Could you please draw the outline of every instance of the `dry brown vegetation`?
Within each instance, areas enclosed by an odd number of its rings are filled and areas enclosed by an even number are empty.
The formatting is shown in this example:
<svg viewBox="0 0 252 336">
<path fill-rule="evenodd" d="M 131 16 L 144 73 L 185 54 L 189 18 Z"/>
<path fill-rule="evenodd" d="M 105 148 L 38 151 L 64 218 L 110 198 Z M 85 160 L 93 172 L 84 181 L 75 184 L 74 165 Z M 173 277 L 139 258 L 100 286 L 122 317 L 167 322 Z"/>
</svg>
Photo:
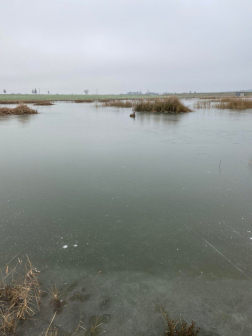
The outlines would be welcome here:
<svg viewBox="0 0 252 336">
<path fill-rule="evenodd" d="M 201 109 L 207 109 L 212 107 L 211 102 L 210 100 L 202 101 L 203 100 L 199 101 L 201 100 L 197 101 L 198 102 L 194 104 L 194 108 Z"/>
<path fill-rule="evenodd" d="M 8 100 L 4 101 L 6 100 L 1 101 L 0 99 L 0 105 L 3 104 L 3 105 L 12 104 L 26 104 L 43 105 L 53 105 L 53 103 L 51 101 L 47 100 L 21 100 L 23 101 Z"/>
<path fill-rule="evenodd" d="M 24 267 L 21 260 L 18 259 L 17 265 L 10 272 L 8 265 L 0 271 L 5 273 L 0 282 L 0 333 L 3 335 L 7 335 L 15 332 L 17 325 L 20 320 L 25 320 L 34 315 L 38 307 L 40 296 L 39 282 L 37 276 L 38 272 L 32 265 L 27 255 L 27 261 Z"/>
<path fill-rule="evenodd" d="M 200 100 L 195 104 L 194 105 L 195 108 L 200 109 L 216 108 L 221 109 L 233 109 L 238 110 L 251 109 L 252 107 L 252 99 L 241 98 L 237 97 L 224 97 L 220 99 L 212 99 L 204 101 L 205 100 Z"/>
<path fill-rule="evenodd" d="M 50 101 L 49 101 L 43 100 L 45 101 L 39 101 L 35 103 L 34 104 L 34 105 L 39 106 L 46 106 L 55 105 Z"/>
<path fill-rule="evenodd" d="M 111 107 L 126 108 L 130 108 L 134 106 L 134 102 L 133 102 L 129 100 L 123 101 L 125 100 L 110 100 L 112 101 L 105 102 L 102 104 L 100 105 L 106 107 Z"/>
<path fill-rule="evenodd" d="M 98 101 L 102 103 L 110 102 L 110 99 L 99 99 Z"/>
<path fill-rule="evenodd" d="M 30 108 L 27 105 L 21 104 L 14 108 L 4 107 L 0 108 L 0 116 L 11 115 L 17 115 L 32 114 L 36 114 L 37 112 L 37 111 Z"/>
<path fill-rule="evenodd" d="M 215 105 L 216 108 L 225 109 L 232 109 L 241 110 L 248 109 L 252 109 L 252 99 L 238 98 L 222 98 L 224 99 L 220 99 L 218 104 Z"/>
<path fill-rule="evenodd" d="M 170 97 L 168 98 L 158 98 L 150 100 L 143 99 L 135 103 L 133 108 L 135 112 L 146 112 L 165 113 L 177 114 L 180 113 L 191 112 L 191 109 L 186 106 L 176 97 Z"/>
<path fill-rule="evenodd" d="M 165 320 L 166 327 L 165 334 L 167 336 L 197 336 L 200 330 L 200 328 L 196 327 L 196 323 L 193 321 L 188 326 L 187 323 L 181 320 L 181 319 L 177 321 L 170 319 L 168 316 L 165 312 L 161 310 L 162 313 Z"/>
<path fill-rule="evenodd" d="M 91 99 L 82 100 L 81 98 L 80 100 L 76 100 L 73 102 L 78 103 L 91 103 L 95 101 Z"/>
<path fill-rule="evenodd" d="M 11 104 L 19 104 L 20 102 L 21 101 L 9 100 L 4 101 L 6 100 L 0 100 L 0 105 L 4 104 L 2 105 Z"/>
</svg>

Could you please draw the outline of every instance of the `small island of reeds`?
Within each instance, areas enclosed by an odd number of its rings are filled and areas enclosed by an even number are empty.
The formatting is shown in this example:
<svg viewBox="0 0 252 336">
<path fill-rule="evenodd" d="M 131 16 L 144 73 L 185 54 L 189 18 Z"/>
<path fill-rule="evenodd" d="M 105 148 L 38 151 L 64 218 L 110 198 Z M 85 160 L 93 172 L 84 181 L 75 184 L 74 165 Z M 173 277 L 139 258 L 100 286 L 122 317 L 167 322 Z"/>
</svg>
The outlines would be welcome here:
<svg viewBox="0 0 252 336">
<path fill-rule="evenodd" d="M 158 98 L 151 100 L 144 99 L 136 102 L 134 105 L 133 110 L 135 112 L 147 112 L 162 113 L 177 114 L 181 113 L 192 112 L 192 110 L 186 106 L 176 97 L 170 97 L 166 98 Z"/>
<path fill-rule="evenodd" d="M 4 107 L 0 108 L 0 116 L 15 115 L 20 115 L 33 114 L 37 114 L 37 111 L 30 108 L 27 105 L 21 104 L 14 108 Z"/>
<path fill-rule="evenodd" d="M 54 105 L 51 101 L 43 100 L 44 101 L 39 101 L 34 103 L 34 105 L 39 106 L 47 106 Z"/>
</svg>

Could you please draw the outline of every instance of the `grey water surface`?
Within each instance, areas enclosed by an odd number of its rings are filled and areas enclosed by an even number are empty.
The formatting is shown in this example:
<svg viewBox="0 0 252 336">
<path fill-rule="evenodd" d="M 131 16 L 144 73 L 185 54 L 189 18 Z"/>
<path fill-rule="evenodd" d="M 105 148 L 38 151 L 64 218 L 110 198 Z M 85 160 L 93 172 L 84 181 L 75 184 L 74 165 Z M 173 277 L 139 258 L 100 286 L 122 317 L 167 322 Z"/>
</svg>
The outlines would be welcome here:
<svg viewBox="0 0 252 336">
<path fill-rule="evenodd" d="M 226 336 L 251 335 L 252 321 L 252 166 L 252 110 L 238 111 L 207 109 L 181 115 L 165 115 L 137 113 L 135 119 L 128 117 L 132 110 L 103 107 L 96 108 L 94 104 L 58 103 L 53 106 L 38 107 L 38 115 L 0 117 L 0 262 L 1 268 L 17 254 L 20 258 L 26 254 L 41 273 L 42 284 L 47 288 L 56 283 L 67 303 L 54 321 L 59 328 L 59 335 L 71 335 L 77 326 L 81 312 L 86 329 L 92 316 L 102 316 L 106 321 L 100 327 L 100 333 L 110 335 L 161 335 L 164 329 L 160 308 L 168 312 L 171 318 L 182 318 L 189 322 L 194 320 L 201 329 L 200 335 L 217 335 Z M 36 321 L 22 324 L 18 335 L 44 335 L 48 324 Z M 46 313 L 40 313 L 44 320 L 50 321 L 54 311 L 45 297 L 43 305 L 48 304 Z M 193 106 L 194 101 L 187 100 L 185 104 Z"/>
</svg>

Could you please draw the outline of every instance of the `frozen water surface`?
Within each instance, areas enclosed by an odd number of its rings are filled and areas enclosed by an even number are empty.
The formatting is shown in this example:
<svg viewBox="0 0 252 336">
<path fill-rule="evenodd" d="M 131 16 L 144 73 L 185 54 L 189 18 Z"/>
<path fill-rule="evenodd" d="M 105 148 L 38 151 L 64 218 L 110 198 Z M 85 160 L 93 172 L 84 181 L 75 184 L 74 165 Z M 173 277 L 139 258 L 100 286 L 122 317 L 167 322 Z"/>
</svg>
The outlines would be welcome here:
<svg viewBox="0 0 252 336">
<path fill-rule="evenodd" d="M 252 297 L 252 167 L 249 161 L 252 155 L 252 111 L 202 110 L 180 116 L 137 114 L 135 119 L 129 117 L 130 109 L 95 108 L 92 104 L 59 103 L 49 107 L 38 107 L 39 115 L 0 117 L 0 137 L 1 141 L 0 170 L 0 229 L 0 264 L 4 265 L 18 253 L 20 258 L 27 253 L 35 266 L 41 271 L 40 277 L 43 288 L 47 289 L 56 283 L 64 301 L 64 305 L 56 317 L 55 324 L 59 326 L 59 335 L 71 335 L 76 328 L 82 312 L 84 326 L 88 328 L 91 318 L 96 315 L 102 316 L 101 334 L 114 335 L 160 335 L 164 331 L 160 307 L 168 312 L 172 318 L 182 318 L 189 322 L 193 319 L 202 330 L 201 335 L 241 336 L 251 335 Z M 55 309 L 50 305 L 49 299 L 46 295 L 42 300 L 42 308 L 37 320 L 27 321 L 19 327 L 18 335 L 44 335 Z"/>
</svg>

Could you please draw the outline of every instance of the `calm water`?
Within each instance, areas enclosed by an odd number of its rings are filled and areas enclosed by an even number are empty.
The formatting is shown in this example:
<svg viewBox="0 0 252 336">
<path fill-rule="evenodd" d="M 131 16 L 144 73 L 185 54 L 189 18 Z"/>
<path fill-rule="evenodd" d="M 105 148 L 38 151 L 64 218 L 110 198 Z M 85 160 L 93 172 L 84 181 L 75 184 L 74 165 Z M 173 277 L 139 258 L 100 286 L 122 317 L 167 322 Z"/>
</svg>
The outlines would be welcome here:
<svg viewBox="0 0 252 336">
<path fill-rule="evenodd" d="M 109 335 L 159 335 L 163 328 L 159 307 L 163 307 L 174 318 L 184 317 L 187 321 L 194 319 L 203 330 L 201 335 L 250 335 L 252 306 L 252 166 L 249 162 L 252 156 L 252 111 L 202 110 L 180 116 L 137 114 L 135 119 L 129 117 L 130 109 L 96 108 L 91 104 L 58 103 L 50 107 L 38 107 L 39 115 L 0 117 L 0 184 L 0 242 L 1 266 L 17 254 L 23 255 L 27 253 L 32 261 L 42 272 L 42 282 L 48 286 L 57 283 L 62 290 L 68 303 L 58 317 L 61 335 L 69 335 L 84 308 L 84 322 L 94 315 L 105 314 L 109 320 L 101 329 Z M 89 297 L 85 302 L 69 300 L 67 286 L 73 284 L 69 291 L 85 289 Z M 34 335 L 34 330 L 44 330 L 46 326 L 41 323 L 20 331 L 20 335 Z M 186 105 L 192 105 L 194 101 L 186 101 Z"/>
</svg>

